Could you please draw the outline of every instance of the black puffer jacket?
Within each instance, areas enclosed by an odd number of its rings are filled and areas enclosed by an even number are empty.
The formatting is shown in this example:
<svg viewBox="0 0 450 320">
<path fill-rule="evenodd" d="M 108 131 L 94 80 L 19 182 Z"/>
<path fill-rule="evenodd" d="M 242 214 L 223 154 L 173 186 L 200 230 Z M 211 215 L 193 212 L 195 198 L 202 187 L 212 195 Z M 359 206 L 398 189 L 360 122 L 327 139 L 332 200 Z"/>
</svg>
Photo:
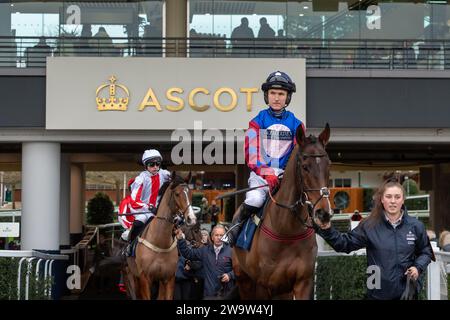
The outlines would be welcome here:
<svg viewBox="0 0 450 320">
<path fill-rule="evenodd" d="M 378 266 L 380 271 L 380 276 L 381 280 L 379 289 L 368 289 L 367 294 L 368 299 L 399 299 L 406 286 L 406 277 L 404 274 L 409 267 L 414 266 L 418 269 L 420 275 L 425 271 L 429 263 L 434 257 L 423 223 L 417 219 L 409 216 L 405 210 L 401 223 L 395 229 L 383 216 L 378 223 L 371 227 L 364 221 L 349 233 L 341 233 L 332 227 L 328 229 L 316 231 L 337 251 L 349 253 L 349 252 L 363 248 L 367 249 L 367 260 L 368 266 Z"/>
</svg>

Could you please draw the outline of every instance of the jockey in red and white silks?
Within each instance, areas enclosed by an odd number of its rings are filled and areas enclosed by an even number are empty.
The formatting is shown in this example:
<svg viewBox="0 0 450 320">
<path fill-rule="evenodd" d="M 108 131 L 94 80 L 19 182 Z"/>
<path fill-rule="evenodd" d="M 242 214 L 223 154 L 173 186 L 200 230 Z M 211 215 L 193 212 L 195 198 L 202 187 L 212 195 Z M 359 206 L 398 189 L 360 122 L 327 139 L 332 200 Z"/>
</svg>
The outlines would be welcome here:
<svg viewBox="0 0 450 320">
<path fill-rule="evenodd" d="M 145 223 L 150 217 L 155 215 L 151 211 L 155 210 L 159 202 L 160 198 L 158 194 L 161 186 L 170 179 L 170 172 L 160 168 L 162 157 L 157 150 L 152 149 L 145 151 L 142 160 L 147 170 L 141 172 L 139 176 L 136 177 L 131 187 L 131 199 L 130 204 L 131 210 L 135 210 L 135 212 L 147 212 L 144 214 L 135 215 L 135 220 Z"/>
</svg>

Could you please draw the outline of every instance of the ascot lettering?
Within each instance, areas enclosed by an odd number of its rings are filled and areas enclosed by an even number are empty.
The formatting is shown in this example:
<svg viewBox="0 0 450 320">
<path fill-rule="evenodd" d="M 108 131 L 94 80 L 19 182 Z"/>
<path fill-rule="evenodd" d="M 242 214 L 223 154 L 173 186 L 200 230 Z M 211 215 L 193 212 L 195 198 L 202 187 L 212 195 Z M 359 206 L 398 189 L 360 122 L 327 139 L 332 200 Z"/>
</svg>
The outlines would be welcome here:
<svg viewBox="0 0 450 320">
<path fill-rule="evenodd" d="M 222 112 L 229 112 L 235 109 L 238 104 L 238 95 L 234 89 L 227 87 L 218 88 L 215 92 L 210 92 L 207 88 L 201 87 L 196 87 L 187 94 L 187 103 L 194 111 L 203 112 L 210 108 L 210 104 L 199 105 L 198 100 L 198 96 L 202 95 L 212 97 L 213 106 L 218 110 Z M 184 91 L 182 88 L 176 87 L 172 87 L 167 90 L 165 95 L 167 100 L 170 102 L 174 102 L 176 104 L 168 104 L 164 106 L 168 111 L 175 112 L 183 110 L 185 106 L 185 97 L 183 97 Z M 153 107 L 159 112 L 163 111 L 162 105 L 152 88 L 149 88 L 144 97 L 139 105 L 138 110 L 143 111 L 149 107 Z M 247 112 L 252 111 L 253 99 L 253 94 L 258 92 L 258 88 L 240 88 L 239 92 L 244 94 Z M 228 97 L 230 101 L 227 105 L 223 103 L 223 97 Z"/>
</svg>

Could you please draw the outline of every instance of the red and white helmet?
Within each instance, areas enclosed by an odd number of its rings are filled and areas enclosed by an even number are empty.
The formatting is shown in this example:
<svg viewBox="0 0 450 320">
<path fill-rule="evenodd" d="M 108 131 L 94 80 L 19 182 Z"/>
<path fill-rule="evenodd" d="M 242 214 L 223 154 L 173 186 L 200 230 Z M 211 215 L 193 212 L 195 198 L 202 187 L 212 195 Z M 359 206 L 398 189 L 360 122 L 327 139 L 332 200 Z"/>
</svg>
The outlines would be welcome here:
<svg viewBox="0 0 450 320">
<path fill-rule="evenodd" d="M 148 149 L 150 150 L 145 150 L 145 151 L 142 157 L 142 162 L 145 166 L 147 163 L 147 162 L 154 161 L 162 161 L 162 156 L 158 150 L 154 149 Z"/>
</svg>

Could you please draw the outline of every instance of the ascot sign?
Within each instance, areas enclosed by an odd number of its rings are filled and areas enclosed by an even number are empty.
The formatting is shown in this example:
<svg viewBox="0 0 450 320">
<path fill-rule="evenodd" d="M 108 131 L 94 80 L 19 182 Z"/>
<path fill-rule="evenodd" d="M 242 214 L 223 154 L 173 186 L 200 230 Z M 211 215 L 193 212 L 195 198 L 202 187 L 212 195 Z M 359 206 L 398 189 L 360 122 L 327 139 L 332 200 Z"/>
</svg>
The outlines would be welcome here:
<svg viewBox="0 0 450 320">
<path fill-rule="evenodd" d="M 116 84 L 117 79 L 114 75 L 109 78 L 110 84 L 103 84 L 96 89 L 96 97 L 97 109 L 100 111 L 126 111 L 128 107 L 130 93 L 127 86 L 120 84 Z M 237 94 L 234 89 L 227 87 L 218 88 L 215 92 L 210 92 L 207 88 L 201 87 L 195 87 L 187 94 L 189 106 L 194 110 L 200 112 L 206 111 L 211 106 L 207 104 L 199 106 L 195 99 L 197 94 L 209 95 L 213 95 L 213 104 L 216 109 L 222 112 L 228 112 L 233 110 L 237 106 L 238 98 Z M 177 112 L 182 110 L 185 106 L 185 101 L 179 95 L 184 93 L 184 89 L 178 87 L 168 88 L 165 95 L 168 101 L 178 103 L 175 105 L 166 105 L 165 107 L 168 111 Z M 142 100 L 138 107 L 139 112 L 148 107 L 154 107 L 157 112 L 163 111 L 160 101 L 152 88 L 149 88 L 145 96 Z M 245 95 L 246 105 L 246 109 L 249 113 L 252 109 L 253 101 L 253 94 L 258 92 L 258 88 L 240 88 L 239 91 Z M 226 105 L 222 104 L 221 99 L 221 95 L 228 95 L 230 99 L 230 103 Z M 100 95 L 105 92 L 109 92 L 109 97 L 103 97 Z"/>
<path fill-rule="evenodd" d="M 299 118 L 306 122 L 305 75 L 305 59 L 279 59 L 173 58 L 144 58 L 136 57 L 124 58 L 102 57 L 48 57 L 47 61 L 46 80 L 46 129 L 67 130 L 154 130 L 194 129 L 195 121 L 202 121 L 204 129 L 247 129 L 249 120 L 257 115 L 260 110 L 267 108 L 260 88 L 269 73 L 278 70 L 287 71 L 296 84 L 297 89 L 288 108 Z"/>
</svg>

